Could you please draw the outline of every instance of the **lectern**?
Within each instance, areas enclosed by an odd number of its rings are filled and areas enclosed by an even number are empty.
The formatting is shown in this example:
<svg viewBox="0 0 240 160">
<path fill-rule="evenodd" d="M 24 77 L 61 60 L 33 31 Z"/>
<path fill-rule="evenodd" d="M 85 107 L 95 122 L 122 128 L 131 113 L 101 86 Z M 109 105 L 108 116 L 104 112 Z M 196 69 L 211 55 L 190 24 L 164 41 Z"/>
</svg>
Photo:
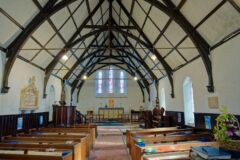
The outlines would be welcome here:
<svg viewBox="0 0 240 160">
<path fill-rule="evenodd" d="M 53 125 L 56 126 L 65 126 L 74 125 L 76 116 L 76 106 L 63 106 L 53 105 Z"/>
</svg>

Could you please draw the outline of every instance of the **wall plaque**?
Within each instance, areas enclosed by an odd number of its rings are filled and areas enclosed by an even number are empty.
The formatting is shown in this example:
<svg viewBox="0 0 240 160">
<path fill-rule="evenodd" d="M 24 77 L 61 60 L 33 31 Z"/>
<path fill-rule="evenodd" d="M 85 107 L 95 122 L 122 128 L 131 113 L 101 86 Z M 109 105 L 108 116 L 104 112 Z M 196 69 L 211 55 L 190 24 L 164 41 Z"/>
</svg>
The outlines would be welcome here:
<svg viewBox="0 0 240 160">
<path fill-rule="evenodd" d="M 219 106 L 218 97 L 208 97 L 208 104 L 209 108 L 219 108 Z"/>
<path fill-rule="evenodd" d="M 34 110 L 38 109 L 38 102 L 39 92 L 36 87 L 35 84 L 35 77 L 32 77 L 30 80 L 29 85 L 21 90 L 20 105 L 20 110 Z"/>
</svg>

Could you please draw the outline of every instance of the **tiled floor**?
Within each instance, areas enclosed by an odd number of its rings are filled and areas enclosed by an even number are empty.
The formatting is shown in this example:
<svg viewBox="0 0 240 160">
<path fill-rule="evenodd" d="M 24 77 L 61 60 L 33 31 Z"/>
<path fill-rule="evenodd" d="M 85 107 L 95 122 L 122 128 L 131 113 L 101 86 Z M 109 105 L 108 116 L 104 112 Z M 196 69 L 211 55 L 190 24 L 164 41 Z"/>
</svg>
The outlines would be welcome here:
<svg viewBox="0 0 240 160">
<path fill-rule="evenodd" d="M 125 144 L 125 137 L 122 133 L 126 128 L 126 126 L 99 126 L 98 129 L 98 137 L 95 142 L 94 146 L 90 154 L 89 160 L 130 160 L 130 156 L 129 156 L 127 148 Z"/>
</svg>

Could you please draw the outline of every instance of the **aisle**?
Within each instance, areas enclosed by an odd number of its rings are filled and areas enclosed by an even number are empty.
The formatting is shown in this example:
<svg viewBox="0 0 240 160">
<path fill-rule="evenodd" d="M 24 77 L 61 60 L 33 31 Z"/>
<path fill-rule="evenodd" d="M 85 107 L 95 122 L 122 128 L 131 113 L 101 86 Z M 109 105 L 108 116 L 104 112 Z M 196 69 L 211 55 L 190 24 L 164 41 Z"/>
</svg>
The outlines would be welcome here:
<svg viewBox="0 0 240 160">
<path fill-rule="evenodd" d="M 120 126 L 98 126 L 98 137 L 95 142 L 94 146 L 90 154 L 90 156 L 89 160 L 130 160 L 129 154 L 128 153 L 127 148 L 125 144 L 125 136 L 123 136 L 121 131 L 122 127 Z"/>
</svg>

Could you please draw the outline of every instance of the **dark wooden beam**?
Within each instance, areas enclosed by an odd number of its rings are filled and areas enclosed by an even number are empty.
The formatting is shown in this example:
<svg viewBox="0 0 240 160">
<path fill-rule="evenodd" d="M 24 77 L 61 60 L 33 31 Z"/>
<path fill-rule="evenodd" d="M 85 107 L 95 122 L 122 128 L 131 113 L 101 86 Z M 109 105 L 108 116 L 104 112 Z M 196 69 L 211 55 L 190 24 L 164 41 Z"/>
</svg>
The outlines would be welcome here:
<svg viewBox="0 0 240 160">
<path fill-rule="evenodd" d="M 157 59 L 160 61 L 166 72 L 172 89 L 171 90 L 171 97 L 174 98 L 174 88 L 172 75 L 173 73 L 172 69 L 168 64 L 163 58 L 160 53 L 159 53 L 157 49 L 155 49 L 155 48 L 149 39 L 145 34 L 137 23 L 134 19 L 130 14 L 123 4 L 122 4 L 121 0 L 117 0 L 117 2 L 120 6 L 124 12 L 133 24 L 135 26 L 136 26 L 138 31 L 143 38 L 148 44 L 152 49 L 148 49 L 157 57 Z"/>
<path fill-rule="evenodd" d="M 110 28 L 124 29 L 130 30 L 135 29 L 137 28 L 134 26 L 115 26 L 101 25 L 86 25 L 84 28 L 98 29 L 107 28 L 112 27 Z"/>
<path fill-rule="evenodd" d="M 92 41 L 91 41 L 89 45 L 84 51 L 79 58 L 74 64 L 72 67 L 67 73 L 64 77 L 63 79 L 68 79 L 72 72 L 76 69 L 79 64 L 79 61 L 86 55 L 89 50 L 89 49 L 96 40 L 98 38 L 99 34 L 96 36 L 95 37 Z M 107 39 L 106 37 L 101 44 L 104 45 Z"/>
<path fill-rule="evenodd" d="M 131 76 L 135 76 L 134 75 L 133 71 L 129 69 L 129 70 L 126 69 L 119 65 L 114 64 L 113 66 L 114 66 L 123 70 L 130 74 Z M 138 80 L 137 82 L 141 90 L 143 98 L 143 102 L 145 102 L 145 98 L 144 87 L 142 83 Z M 99 70 L 105 67 L 110 66 L 108 65 L 104 65 L 102 66 L 101 66 L 97 68 L 92 71 L 91 70 L 88 74 L 88 76 L 90 76 L 98 70 Z M 79 97 L 80 92 L 83 85 L 85 81 L 81 81 L 81 82 L 77 88 L 78 88 L 77 98 L 78 97 Z"/>
<path fill-rule="evenodd" d="M 211 51 L 225 43 L 232 39 L 240 34 L 240 28 L 238 29 L 226 36 L 214 45 L 210 48 Z"/>
<path fill-rule="evenodd" d="M 132 65 L 127 63 L 126 61 L 116 58 L 111 57 L 111 58 L 121 62 L 128 65 L 130 67 L 135 70 L 135 71 L 141 78 L 142 79 L 145 86 L 149 94 L 149 85 L 148 81 L 144 79 L 144 77 L 141 73 L 136 67 L 137 66 L 132 66 Z M 102 58 L 104 59 L 99 59 L 99 60 L 93 63 L 86 68 L 85 68 L 84 72 L 82 72 L 82 73 L 78 75 L 78 77 L 74 80 L 74 84 L 75 82 L 77 85 L 77 81 L 84 75 L 82 74 L 84 73 L 90 68 L 102 62 L 103 61 L 108 60 L 106 59 L 111 59 L 109 58 Z M 77 86 L 73 86 L 72 89 L 72 91 L 74 91 L 76 87 Z M 111 65 L 111 64 L 107 64 L 107 65 Z M 113 64 L 113 65 L 117 65 L 115 64 Z M 87 75 L 89 76 L 88 73 Z"/>
<path fill-rule="evenodd" d="M 46 19 L 61 9 L 75 1 L 77 0 L 68 0 L 70 1 L 64 0 L 60 2 L 56 5 L 54 4 L 58 1 L 56 0 L 49 0 L 43 8 L 32 20 L 23 30 L 7 48 L 6 52 L 8 59 L 5 65 L 4 73 L 3 78 L 3 83 L 1 92 L 3 93 L 7 93 L 10 87 L 8 85 L 8 80 L 11 70 L 16 59 L 19 53 L 19 49 L 22 47 L 32 34 Z"/>
<path fill-rule="evenodd" d="M 145 0 L 145 1 L 159 9 L 166 14 L 171 18 L 183 29 L 193 42 L 197 48 L 205 66 L 208 76 L 208 84 L 207 88 L 209 92 L 214 92 L 214 87 L 212 71 L 212 66 L 211 61 L 209 57 L 210 51 L 209 53 L 210 48 L 209 44 L 206 41 L 194 28 L 192 25 L 176 7 L 171 0 L 163 0 L 166 5 L 165 5 L 158 1 L 152 0 Z"/>
<path fill-rule="evenodd" d="M 106 65 L 113 65 L 115 64 L 122 65 L 126 63 L 118 62 L 111 62 L 113 63 L 107 62 L 109 63 L 105 62 L 101 62 L 97 64 Z M 118 58 L 116 57 L 108 57 L 108 59 L 114 58 Z"/>
<path fill-rule="evenodd" d="M 65 52 L 69 50 L 69 48 L 72 48 L 68 46 L 70 46 L 70 45 L 78 35 L 84 28 L 84 27 L 91 19 L 100 7 L 104 1 L 105 0 L 100 0 L 96 7 L 93 9 L 91 13 L 87 16 L 79 27 L 69 40 L 63 48 L 50 63 L 47 67 L 45 72 L 44 85 L 44 97 L 46 97 L 46 89 L 47 83 L 49 79 L 52 69 L 56 66 L 58 62 L 65 53 Z"/>
<path fill-rule="evenodd" d="M 233 0 L 227 0 L 238 12 L 239 14 L 240 12 L 240 8 L 238 4 Z"/>
<path fill-rule="evenodd" d="M 94 53 L 89 59 L 86 65 L 81 71 L 73 82 L 71 86 L 72 86 L 71 93 L 72 95 L 74 91 L 77 86 L 79 80 L 82 76 L 87 70 L 90 66 L 97 65 L 94 63 L 92 63 L 94 65 L 90 65 L 91 63 L 95 57 Z M 104 53 L 106 51 L 103 51 L 103 55 Z"/>
<path fill-rule="evenodd" d="M 0 46 L 0 51 L 6 52 L 6 49 Z"/>
<path fill-rule="evenodd" d="M 138 61 L 147 71 L 151 76 L 153 80 L 157 80 L 157 77 L 156 76 L 149 67 L 146 63 L 142 58 L 138 52 L 133 48 L 135 53 L 136 53 L 137 57 L 136 58 L 140 60 Z M 128 44 L 129 46 L 133 47 L 131 43 L 129 41 L 126 36 L 123 36 Z M 116 37 L 113 38 L 117 41 L 118 45 L 120 45 L 120 43 Z M 130 54 L 128 55 L 133 55 L 131 54 Z"/>
</svg>

